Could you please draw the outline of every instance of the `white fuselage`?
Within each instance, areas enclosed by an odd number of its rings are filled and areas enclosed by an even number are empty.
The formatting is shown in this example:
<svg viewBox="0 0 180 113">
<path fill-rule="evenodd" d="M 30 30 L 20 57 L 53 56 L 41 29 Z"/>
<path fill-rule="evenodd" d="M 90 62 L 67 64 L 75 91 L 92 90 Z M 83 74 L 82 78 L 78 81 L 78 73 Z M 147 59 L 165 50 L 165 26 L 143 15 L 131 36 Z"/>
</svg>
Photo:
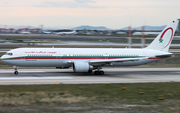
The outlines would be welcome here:
<svg viewBox="0 0 180 113">
<path fill-rule="evenodd" d="M 111 59 L 136 58 L 147 57 L 147 59 L 137 60 L 137 61 L 117 62 L 112 62 L 112 63 L 108 65 L 104 65 L 101 67 L 106 66 L 131 66 L 140 65 L 148 63 L 155 62 L 162 59 L 169 58 L 169 57 L 158 58 L 155 56 L 162 55 L 167 55 L 167 54 L 171 55 L 171 53 L 160 51 L 149 49 L 126 49 L 102 48 L 19 48 L 17 49 L 12 49 L 12 50 L 7 52 L 7 53 L 11 53 L 10 55 L 6 54 L 1 57 L 2 61 L 12 65 L 30 67 L 71 67 L 71 64 L 70 64 L 66 62 L 72 61 L 89 62 L 93 60 L 102 59 L 107 59 L 105 60 Z"/>
</svg>

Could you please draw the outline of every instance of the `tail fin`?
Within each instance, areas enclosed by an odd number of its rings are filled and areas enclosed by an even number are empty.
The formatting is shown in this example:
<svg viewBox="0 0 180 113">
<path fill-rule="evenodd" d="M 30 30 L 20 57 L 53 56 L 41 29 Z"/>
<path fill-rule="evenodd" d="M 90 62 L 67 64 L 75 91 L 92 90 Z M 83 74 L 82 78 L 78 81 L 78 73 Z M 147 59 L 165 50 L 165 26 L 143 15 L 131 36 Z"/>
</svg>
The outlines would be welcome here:
<svg viewBox="0 0 180 113">
<path fill-rule="evenodd" d="M 171 21 L 166 27 L 153 41 L 148 47 L 145 47 L 148 49 L 152 49 L 161 51 L 168 52 L 169 48 L 173 38 L 175 32 L 178 24 L 178 20 L 174 21 Z"/>
</svg>

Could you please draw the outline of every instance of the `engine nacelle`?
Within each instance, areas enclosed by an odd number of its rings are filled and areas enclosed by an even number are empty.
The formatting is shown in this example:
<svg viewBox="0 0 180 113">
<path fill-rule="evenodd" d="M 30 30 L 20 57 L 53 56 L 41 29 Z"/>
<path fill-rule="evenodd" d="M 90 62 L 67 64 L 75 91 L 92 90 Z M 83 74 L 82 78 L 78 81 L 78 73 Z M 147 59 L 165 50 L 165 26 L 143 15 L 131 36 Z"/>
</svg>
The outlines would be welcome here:
<svg viewBox="0 0 180 113">
<path fill-rule="evenodd" d="M 73 68 L 74 72 L 88 72 L 88 71 L 93 69 L 93 66 L 89 65 L 89 63 L 83 62 L 74 62 L 73 64 Z"/>
</svg>

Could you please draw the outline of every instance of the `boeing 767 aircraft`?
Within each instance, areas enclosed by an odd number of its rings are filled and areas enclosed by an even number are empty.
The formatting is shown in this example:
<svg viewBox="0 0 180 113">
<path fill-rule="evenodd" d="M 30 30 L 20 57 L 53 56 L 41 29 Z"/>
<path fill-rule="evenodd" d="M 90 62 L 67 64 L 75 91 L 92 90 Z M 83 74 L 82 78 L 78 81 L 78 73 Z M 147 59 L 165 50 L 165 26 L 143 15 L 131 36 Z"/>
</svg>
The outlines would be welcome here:
<svg viewBox="0 0 180 113">
<path fill-rule="evenodd" d="M 21 48 L 13 49 L 9 51 L 4 55 L 0 59 L 7 64 L 14 65 L 15 70 L 14 74 L 18 74 L 17 70 L 18 66 L 31 67 L 55 67 L 58 69 L 63 69 L 72 67 L 73 71 L 76 72 L 87 72 L 91 73 L 94 69 L 94 75 L 101 74 L 102 76 L 105 72 L 101 70 L 103 66 L 104 67 L 133 66 L 145 64 L 153 62 L 156 62 L 163 59 L 169 58 L 173 56 L 173 54 L 168 52 L 171 43 L 178 23 L 178 20 L 174 21 L 171 21 L 166 27 L 153 41 L 148 47 L 142 49 L 128 48 L 119 49 L 105 48 Z"/>
</svg>

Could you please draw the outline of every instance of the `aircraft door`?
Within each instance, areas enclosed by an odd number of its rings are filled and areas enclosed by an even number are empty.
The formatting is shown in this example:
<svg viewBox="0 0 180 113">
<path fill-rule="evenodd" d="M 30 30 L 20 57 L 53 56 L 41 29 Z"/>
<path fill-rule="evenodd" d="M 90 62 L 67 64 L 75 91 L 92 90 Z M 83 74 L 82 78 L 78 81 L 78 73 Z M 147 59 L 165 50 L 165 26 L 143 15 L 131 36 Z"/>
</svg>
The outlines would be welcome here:
<svg viewBox="0 0 180 113">
<path fill-rule="evenodd" d="M 57 54 L 56 57 L 56 59 L 61 59 L 62 55 L 61 54 Z"/>
<path fill-rule="evenodd" d="M 105 59 L 108 59 L 109 55 L 107 53 L 103 55 Z"/>
<path fill-rule="evenodd" d="M 25 59 L 25 55 L 23 53 L 21 59 Z"/>
</svg>

